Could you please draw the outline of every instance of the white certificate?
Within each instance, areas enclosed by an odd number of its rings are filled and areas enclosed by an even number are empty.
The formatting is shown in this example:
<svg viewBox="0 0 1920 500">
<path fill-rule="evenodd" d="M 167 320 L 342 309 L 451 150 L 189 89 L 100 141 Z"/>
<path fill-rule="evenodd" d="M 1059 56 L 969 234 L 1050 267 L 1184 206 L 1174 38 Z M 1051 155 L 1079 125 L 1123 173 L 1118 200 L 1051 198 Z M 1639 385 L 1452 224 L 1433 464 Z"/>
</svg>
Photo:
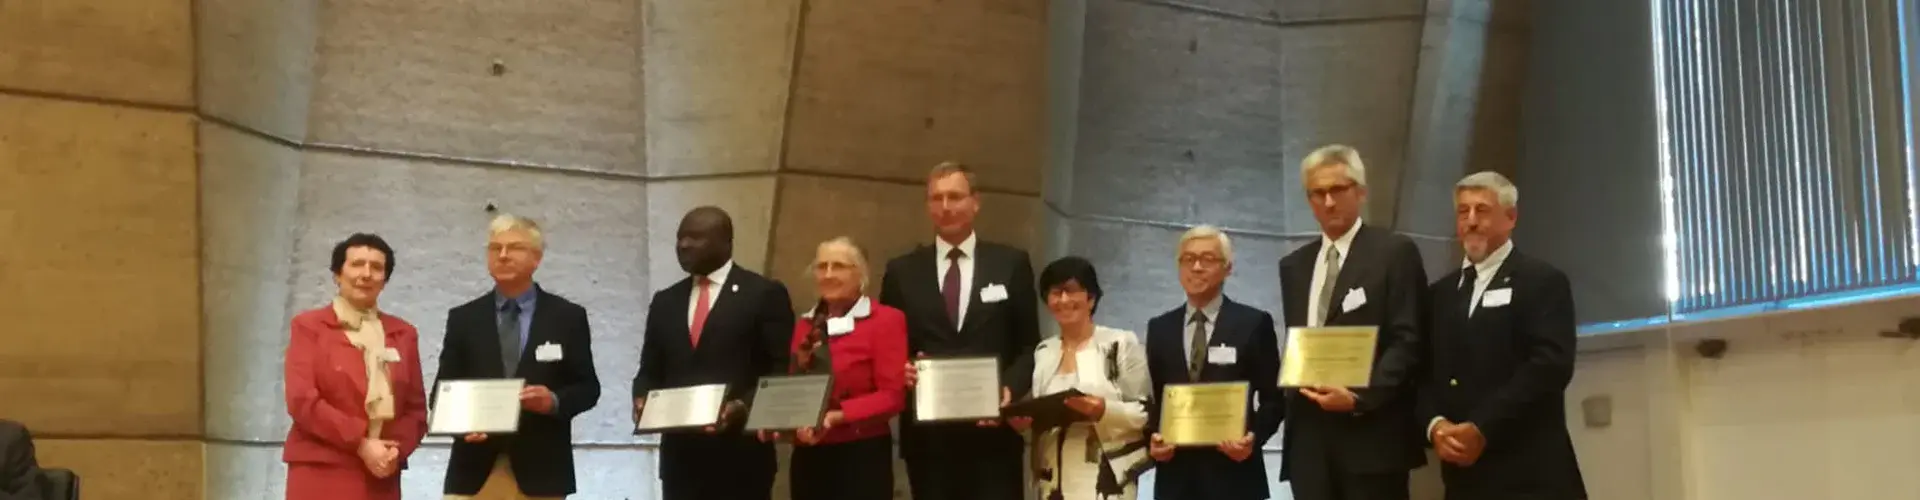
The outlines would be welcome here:
<svg viewBox="0 0 1920 500">
<path fill-rule="evenodd" d="M 525 385 L 524 379 L 502 379 L 498 380 L 457 380 L 440 382 L 437 388 L 429 425 L 429 434 L 460 435 L 471 433 L 516 433 L 521 413 L 520 393 Z"/>
<path fill-rule="evenodd" d="M 717 424 L 725 399 L 727 386 L 723 384 L 704 385 L 667 389 L 650 390 L 636 426 L 636 434 L 692 429 Z"/>
<path fill-rule="evenodd" d="M 915 361 L 918 377 L 914 395 L 916 422 L 996 419 L 1000 417 L 1001 389 L 997 357 L 972 357 L 967 358 L 921 359 Z"/>
</svg>

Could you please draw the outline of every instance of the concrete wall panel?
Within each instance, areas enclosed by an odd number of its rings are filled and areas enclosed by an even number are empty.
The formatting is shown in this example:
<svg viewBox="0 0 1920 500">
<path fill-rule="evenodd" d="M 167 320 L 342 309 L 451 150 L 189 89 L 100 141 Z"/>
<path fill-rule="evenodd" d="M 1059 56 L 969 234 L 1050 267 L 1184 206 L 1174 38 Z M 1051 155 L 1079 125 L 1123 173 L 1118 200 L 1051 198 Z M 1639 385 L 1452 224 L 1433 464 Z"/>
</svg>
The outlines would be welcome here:
<svg viewBox="0 0 1920 500">
<path fill-rule="evenodd" d="M 641 172 L 643 123 L 637 2 L 630 0 L 594 0 L 442 2 L 389 2 L 370 0 L 332 0 L 321 11 L 310 133 L 313 141 L 367 148 L 634 173 Z M 491 73 L 496 60 L 505 67 L 501 75 Z"/>
<path fill-rule="evenodd" d="M 769 171 L 778 168 L 801 2 L 797 0 L 764 0 L 713 2 L 692 2 L 681 0 L 647 0 L 645 4 L 645 87 L 647 172 L 654 176 Z"/>
<path fill-rule="evenodd" d="M 1088 3 L 1084 68 L 1080 93 L 1080 111 L 1070 214 L 1096 214 L 1155 221 L 1205 221 L 1230 227 L 1278 231 L 1286 229 L 1283 213 L 1305 208 L 1297 184 L 1283 181 L 1293 162 L 1283 155 L 1281 75 L 1283 31 L 1269 26 L 1198 15 L 1177 15 L 1162 7 L 1127 2 L 1101 1 Z"/>
<path fill-rule="evenodd" d="M 295 235 L 301 154 L 298 150 L 223 126 L 204 122 L 199 126 L 202 139 L 201 275 L 203 304 L 206 405 L 206 433 L 218 439 L 275 441 L 285 438 L 285 405 L 279 382 L 290 316 L 287 311 Z"/>
<path fill-rule="evenodd" d="M 944 160 L 960 160 L 978 168 L 982 186 L 1037 194 L 1045 146 L 1046 2 L 946 2 L 935 0 L 892 0 L 886 1 L 810 3 L 802 20 L 800 50 L 790 113 L 785 168 L 923 182 L 927 169 Z"/>
<path fill-rule="evenodd" d="M 203 98 L 199 109 L 206 114 L 295 141 L 305 139 L 311 99 L 319 0 L 286 0 L 266 2 L 247 0 L 201 0 L 195 10 L 196 22 L 200 32 L 196 40 L 200 71 L 197 81 L 199 93 Z"/>
<path fill-rule="evenodd" d="M 193 106 L 194 59 L 191 29 L 191 2 L 187 0 L 11 0 L 0 3 L 0 87 L 40 92 L 181 107 Z"/>
<path fill-rule="evenodd" d="M 71 468 L 81 477 L 86 498 L 119 499 L 203 499 L 203 445 L 198 441 L 89 439 L 76 440 L 58 439 L 35 439 L 36 450 L 41 467 Z"/>
<path fill-rule="evenodd" d="M 22 421 L 40 432 L 125 436 L 196 435 L 201 431 L 199 268 L 194 133 L 191 115 L 0 95 L 0 162 L 0 213 L 10 213 L 0 245 L 0 307 L 9 332 L 22 332 L 0 343 L 0 400 L 34 402 L 7 405 L 8 418 Z"/>
</svg>

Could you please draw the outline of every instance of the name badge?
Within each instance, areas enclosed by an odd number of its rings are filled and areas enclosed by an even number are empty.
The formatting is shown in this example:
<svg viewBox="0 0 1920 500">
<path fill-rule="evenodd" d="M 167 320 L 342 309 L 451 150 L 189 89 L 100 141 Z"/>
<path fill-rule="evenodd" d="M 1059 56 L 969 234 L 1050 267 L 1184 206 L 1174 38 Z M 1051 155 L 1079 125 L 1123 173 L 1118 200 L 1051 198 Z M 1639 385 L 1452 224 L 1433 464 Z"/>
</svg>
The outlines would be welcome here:
<svg viewBox="0 0 1920 500">
<path fill-rule="evenodd" d="M 1348 292 L 1343 301 L 1342 312 L 1350 312 L 1366 304 L 1367 300 L 1365 292 L 1363 288 L 1354 288 Z"/>
<path fill-rule="evenodd" d="M 1491 289 L 1484 292 L 1482 305 L 1489 308 L 1506 306 L 1511 302 L 1512 288 L 1501 288 L 1499 289 Z"/>
<path fill-rule="evenodd" d="M 836 318 L 832 318 L 827 321 L 827 334 L 831 336 L 837 336 L 850 333 L 854 330 L 855 320 L 849 316 L 844 316 Z"/>
<path fill-rule="evenodd" d="M 381 358 L 383 362 L 401 362 L 401 357 L 399 351 L 393 347 L 388 347 L 383 351 Z"/>
<path fill-rule="evenodd" d="M 1207 360 L 1209 364 L 1224 365 L 1233 365 L 1237 363 L 1237 348 L 1230 346 L 1209 346 L 1207 354 Z"/>
<path fill-rule="evenodd" d="M 546 343 L 536 347 L 535 354 L 535 358 L 537 362 L 555 362 L 563 359 L 563 350 L 560 345 L 552 343 Z"/>
<path fill-rule="evenodd" d="M 1008 298 L 1008 293 L 1004 285 L 998 284 L 992 284 L 983 288 L 981 292 L 981 299 L 983 303 L 995 303 L 1003 301 Z"/>
</svg>

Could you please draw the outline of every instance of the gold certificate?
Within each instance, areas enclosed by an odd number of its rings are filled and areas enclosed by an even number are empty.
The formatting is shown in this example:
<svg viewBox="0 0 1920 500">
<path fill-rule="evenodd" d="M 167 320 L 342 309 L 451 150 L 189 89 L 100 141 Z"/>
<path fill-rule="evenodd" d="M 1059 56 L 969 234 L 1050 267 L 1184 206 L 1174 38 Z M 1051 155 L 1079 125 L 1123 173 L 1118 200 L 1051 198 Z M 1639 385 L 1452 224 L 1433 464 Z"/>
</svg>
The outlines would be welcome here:
<svg viewBox="0 0 1920 500">
<path fill-rule="evenodd" d="M 1348 326 L 1350 327 L 1290 328 L 1285 343 L 1279 383 L 1280 387 L 1338 387 L 1358 388 L 1369 387 L 1379 329 L 1373 326 Z"/>
<path fill-rule="evenodd" d="M 1164 386 L 1161 401 L 1160 435 L 1163 441 L 1173 446 L 1215 446 L 1222 442 L 1242 438 L 1247 430 L 1247 416 L 1249 385 L 1245 382 L 1222 382 L 1191 384 L 1168 384 Z"/>
</svg>

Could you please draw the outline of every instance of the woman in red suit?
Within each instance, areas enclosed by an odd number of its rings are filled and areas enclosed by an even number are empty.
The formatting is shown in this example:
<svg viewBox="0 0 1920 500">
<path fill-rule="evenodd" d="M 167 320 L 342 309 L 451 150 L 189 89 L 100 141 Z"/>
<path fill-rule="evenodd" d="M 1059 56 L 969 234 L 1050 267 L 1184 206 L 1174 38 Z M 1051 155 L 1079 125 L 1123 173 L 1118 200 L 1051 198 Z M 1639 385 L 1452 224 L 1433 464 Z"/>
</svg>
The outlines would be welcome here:
<svg viewBox="0 0 1920 500">
<path fill-rule="evenodd" d="M 791 373 L 832 373 L 834 385 L 821 427 L 795 431 L 789 483 L 792 500 L 887 500 L 892 498 L 893 449 L 889 420 L 904 409 L 905 366 L 907 362 L 906 325 L 903 312 L 873 301 L 864 296 L 868 267 L 863 252 L 848 238 L 836 238 L 820 245 L 812 268 L 821 301 L 797 323 L 791 346 Z M 775 439 L 777 435 L 765 434 L 761 439 Z"/>
<path fill-rule="evenodd" d="M 288 465 L 287 500 L 398 500 L 401 495 L 399 472 L 426 432 L 426 408 L 415 328 L 403 319 L 377 311 L 377 301 L 393 267 L 393 250 L 383 239 L 370 234 L 355 234 L 333 247 L 331 265 L 339 291 L 331 305 L 303 312 L 293 319 L 285 366 L 286 400 L 293 424 L 285 443 L 283 459 Z"/>
</svg>

